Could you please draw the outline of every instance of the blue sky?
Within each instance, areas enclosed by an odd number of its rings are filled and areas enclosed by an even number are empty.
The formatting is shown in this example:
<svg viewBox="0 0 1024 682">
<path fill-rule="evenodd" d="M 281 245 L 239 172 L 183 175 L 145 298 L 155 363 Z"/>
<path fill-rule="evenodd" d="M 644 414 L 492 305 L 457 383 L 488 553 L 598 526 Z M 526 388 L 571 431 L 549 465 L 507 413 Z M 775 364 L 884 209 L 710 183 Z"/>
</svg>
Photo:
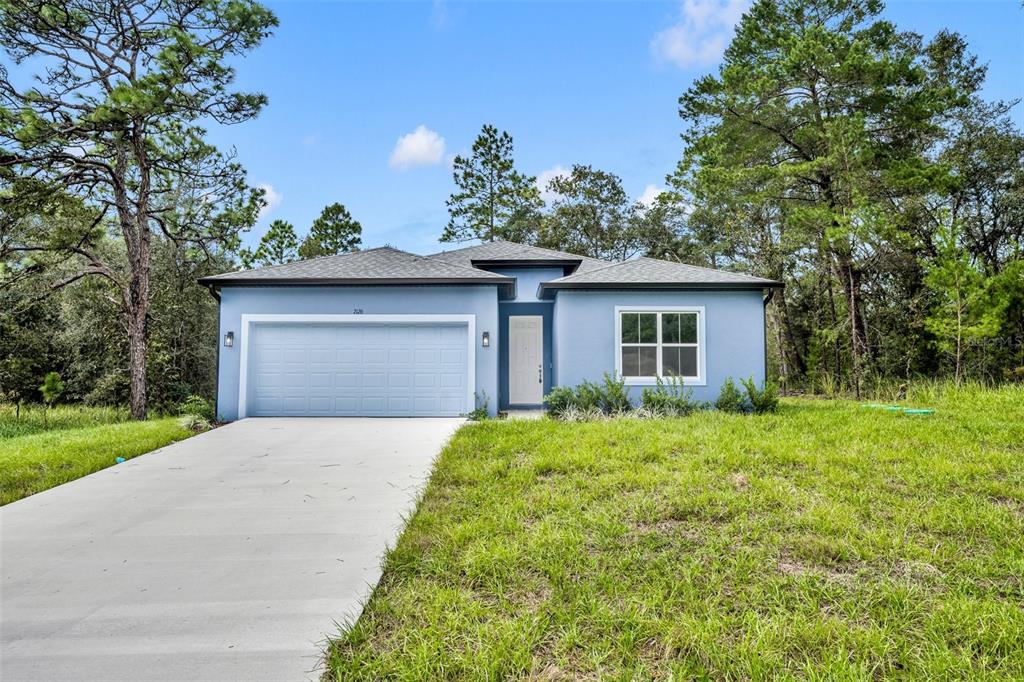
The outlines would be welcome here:
<svg viewBox="0 0 1024 682">
<path fill-rule="evenodd" d="M 267 187 L 271 205 L 244 242 L 255 243 L 273 218 L 287 219 L 303 234 L 325 205 L 340 200 L 363 225 L 365 246 L 391 245 L 421 253 L 439 250 L 438 238 L 447 220 L 444 201 L 452 190 L 450 157 L 467 151 L 483 123 L 491 123 L 513 134 L 518 168 L 544 178 L 580 162 L 619 174 L 633 197 L 662 186 L 681 154 L 676 98 L 699 76 L 713 70 L 747 0 L 674 0 L 670 2 L 473 2 L 267 2 L 281 21 L 275 35 L 238 63 L 238 87 L 267 93 L 270 103 L 258 119 L 233 127 L 211 127 L 210 139 L 223 148 L 234 146 L 253 183 Z M 884 13 L 901 28 L 929 36 L 947 26 L 965 35 L 975 55 L 990 67 L 985 93 L 989 99 L 1024 98 L 1024 13 L 1018 0 L 893 0 Z M 1012 115 L 1024 126 L 1024 107 L 1018 105 Z"/>
<path fill-rule="evenodd" d="M 258 120 L 212 133 L 217 144 L 234 145 L 254 184 L 270 186 L 271 206 L 245 241 L 254 243 L 272 218 L 288 219 L 302 235 L 324 206 L 340 200 L 363 225 L 365 246 L 391 245 L 423 254 L 441 249 L 436 241 L 447 219 L 444 201 L 452 190 L 450 157 L 468 149 L 483 123 L 491 123 L 513 134 L 517 166 L 531 175 L 549 174 L 581 162 L 621 175 L 629 192 L 639 198 L 649 186 L 661 187 L 681 154 L 676 100 L 695 78 L 713 69 L 745 3 L 740 0 L 683 0 L 663 3 L 449 3 L 269 2 L 282 24 L 274 36 L 239 65 L 239 85 L 265 92 L 271 101 Z M 1024 97 L 1024 11 L 1017 0 L 889 2 L 886 13 L 900 27 L 930 36 L 946 26 L 965 34 L 975 55 L 990 65 L 986 96 L 1007 99 Z M 1024 121 L 1021 105 L 1013 112 L 1018 123 Z M 399 138 L 409 136 L 395 159 Z"/>
</svg>

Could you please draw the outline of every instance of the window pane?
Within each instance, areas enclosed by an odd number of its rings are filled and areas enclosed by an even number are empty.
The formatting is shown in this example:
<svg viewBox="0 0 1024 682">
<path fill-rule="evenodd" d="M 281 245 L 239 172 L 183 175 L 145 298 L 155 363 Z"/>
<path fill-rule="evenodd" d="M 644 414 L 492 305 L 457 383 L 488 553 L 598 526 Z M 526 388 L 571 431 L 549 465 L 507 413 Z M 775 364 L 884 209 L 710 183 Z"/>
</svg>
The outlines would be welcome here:
<svg viewBox="0 0 1024 682">
<path fill-rule="evenodd" d="M 697 369 L 697 349 L 694 347 L 665 347 L 663 350 L 663 372 L 665 376 L 697 377 Z"/>
<path fill-rule="evenodd" d="M 664 376 L 680 376 L 679 347 L 663 347 L 663 367 L 662 371 Z"/>
<path fill-rule="evenodd" d="M 624 343 L 635 343 L 639 341 L 639 314 L 633 313 L 623 313 L 621 316 L 621 341 Z"/>
<path fill-rule="evenodd" d="M 636 376 L 657 376 L 657 349 L 653 347 L 639 347 L 639 372 Z"/>
<path fill-rule="evenodd" d="M 681 315 L 681 326 L 680 343 L 697 343 L 697 314 L 692 313 Z"/>
<path fill-rule="evenodd" d="M 639 376 L 639 370 L 638 347 L 624 347 L 621 349 L 622 357 L 622 376 Z"/>
<path fill-rule="evenodd" d="M 657 343 L 657 313 L 644 313 L 638 315 L 639 319 L 639 334 L 641 343 Z"/>
<path fill-rule="evenodd" d="M 680 361 L 680 375 L 685 376 L 695 377 L 698 375 L 697 358 L 697 348 L 693 347 L 683 347 L 679 349 Z"/>
<path fill-rule="evenodd" d="M 662 315 L 662 343 L 679 343 L 680 323 L 680 314 L 667 313 Z"/>
</svg>

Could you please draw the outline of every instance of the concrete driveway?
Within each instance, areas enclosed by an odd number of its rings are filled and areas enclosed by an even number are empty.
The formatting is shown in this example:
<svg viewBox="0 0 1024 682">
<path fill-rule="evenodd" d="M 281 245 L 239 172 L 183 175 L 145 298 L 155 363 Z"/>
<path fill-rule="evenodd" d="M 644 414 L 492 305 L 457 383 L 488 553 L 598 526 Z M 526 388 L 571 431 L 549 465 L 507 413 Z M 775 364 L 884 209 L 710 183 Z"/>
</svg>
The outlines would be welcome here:
<svg viewBox="0 0 1024 682">
<path fill-rule="evenodd" d="M 380 558 L 387 545 L 393 544 L 440 448 L 461 423 L 462 419 L 280 419 L 243 420 L 0 508 L 0 678 L 6 680 L 171 680 L 265 680 L 277 682 L 315 678 L 325 636 L 338 633 L 335 621 L 355 618 L 380 574 Z"/>
</svg>

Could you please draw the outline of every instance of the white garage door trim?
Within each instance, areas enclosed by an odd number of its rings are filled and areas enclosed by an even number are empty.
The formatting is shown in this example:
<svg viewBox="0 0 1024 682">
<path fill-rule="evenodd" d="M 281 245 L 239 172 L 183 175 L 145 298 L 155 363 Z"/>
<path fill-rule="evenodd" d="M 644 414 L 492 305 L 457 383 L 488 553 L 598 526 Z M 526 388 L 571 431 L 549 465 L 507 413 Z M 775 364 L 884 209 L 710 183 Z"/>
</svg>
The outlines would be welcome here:
<svg viewBox="0 0 1024 682">
<path fill-rule="evenodd" d="M 467 390 L 466 403 L 471 410 L 475 405 L 475 315 L 417 314 L 242 314 L 241 319 L 240 339 L 239 418 L 246 418 L 247 414 L 247 389 L 249 336 L 252 324 L 263 323 L 333 323 L 380 324 L 395 323 L 418 324 L 447 323 L 459 323 L 467 325 Z"/>
</svg>

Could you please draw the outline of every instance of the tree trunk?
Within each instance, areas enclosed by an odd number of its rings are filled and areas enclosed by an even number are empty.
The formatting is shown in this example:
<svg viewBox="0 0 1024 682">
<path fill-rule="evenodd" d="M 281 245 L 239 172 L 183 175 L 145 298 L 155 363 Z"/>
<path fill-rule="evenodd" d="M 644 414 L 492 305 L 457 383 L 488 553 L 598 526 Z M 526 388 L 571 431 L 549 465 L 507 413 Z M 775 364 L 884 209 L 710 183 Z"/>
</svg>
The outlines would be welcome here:
<svg viewBox="0 0 1024 682">
<path fill-rule="evenodd" d="M 853 264 L 849 258 L 843 257 L 839 264 L 839 274 L 847 301 L 851 348 L 852 377 L 855 395 L 859 400 L 861 396 L 861 371 L 866 353 L 865 340 L 865 332 L 861 302 L 861 273 Z"/>
<path fill-rule="evenodd" d="M 144 278 L 133 274 L 129 295 L 130 302 L 126 313 L 129 345 L 130 393 L 130 409 L 133 419 L 144 420 L 147 415 L 147 387 L 146 382 L 147 360 L 146 354 L 147 342 L 147 326 L 146 321 L 148 309 L 148 270 L 144 276 L 145 282 L 140 282 Z"/>
</svg>

